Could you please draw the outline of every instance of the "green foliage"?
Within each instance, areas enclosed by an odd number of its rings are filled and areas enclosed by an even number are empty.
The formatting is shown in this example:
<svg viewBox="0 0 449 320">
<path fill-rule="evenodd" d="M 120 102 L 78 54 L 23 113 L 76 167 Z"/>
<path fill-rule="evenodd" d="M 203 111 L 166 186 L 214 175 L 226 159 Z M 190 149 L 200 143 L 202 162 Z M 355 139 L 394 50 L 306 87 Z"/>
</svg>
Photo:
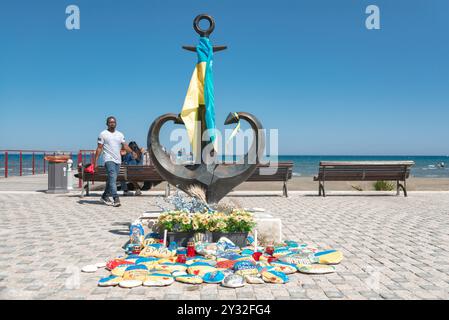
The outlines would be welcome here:
<svg viewBox="0 0 449 320">
<path fill-rule="evenodd" d="M 391 191 L 395 189 L 394 183 L 386 181 L 378 181 L 374 183 L 374 189 L 377 191 Z"/>
</svg>

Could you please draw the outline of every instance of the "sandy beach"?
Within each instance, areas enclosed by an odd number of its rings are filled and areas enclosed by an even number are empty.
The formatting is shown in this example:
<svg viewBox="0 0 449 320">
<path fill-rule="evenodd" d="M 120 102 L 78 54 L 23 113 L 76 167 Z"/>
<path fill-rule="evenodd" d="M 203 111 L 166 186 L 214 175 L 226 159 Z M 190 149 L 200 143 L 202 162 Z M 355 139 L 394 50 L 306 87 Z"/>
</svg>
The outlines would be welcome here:
<svg viewBox="0 0 449 320">
<path fill-rule="evenodd" d="M 407 180 L 407 191 L 449 191 L 449 179 L 445 178 L 411 178 Z M 374 182 L 364 182 L 356 181 L 354 182 L 326 182 L 326 190 L 331 191 L 333 190 L 338 191 L 358 191 L 353 187 L 360 187 L 365 191 L 370 191 L 374 190 L 373 186 Z M 282 191 L 282 182 L 246 182 L 234 189 L 237 191 Z M 288 183 L 288 187 L 289 191 L 307 191 L 318 190 L 318 182 L 313 181 L 313 177 L 293 177 Z M 165 187 L 165 183 L 156 187 L 155 190 L 163 190 Z"/>
</svg>

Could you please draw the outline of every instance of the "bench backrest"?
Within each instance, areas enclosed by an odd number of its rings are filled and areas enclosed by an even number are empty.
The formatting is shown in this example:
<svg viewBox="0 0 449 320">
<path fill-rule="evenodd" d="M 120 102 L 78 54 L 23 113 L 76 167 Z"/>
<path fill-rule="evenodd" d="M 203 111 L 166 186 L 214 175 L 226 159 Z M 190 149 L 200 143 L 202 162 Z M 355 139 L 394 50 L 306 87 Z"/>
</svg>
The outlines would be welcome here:
<svg viewBox="0 0 449 320">
<path fill-rule="evenodd" d="M 414 165 L 414 161 L 389 161 L 377 162 L 373 161 L 351 162 L 332 162 L 324 161 L 320 163 L 318 178 L 319 180 L 336 181 L 368 181 L 391 180 L 406 180 L 410 175 L 410 168 Z"/>
<path fill-rule="evenodd" d="M 292 174 L 293 162 L 280 162 L 270 166 L 268 165 L 258 165 L 256 170 L 246 181 L 286 181 L 292 178 Z M 119 175 L 117 181 L 133 181 L 137 182 L 146 181 L 164 181 L 153 165 L 145 166 L 134 165 L 134 166 L 128 165 L 126 166 L 121 166 Z M 99 167 L 97 172 L 93 174 L 84 173 L 84 181 L 107 181 L 107 175 L 104 167 Z M 81 168 L 78 168 L 79 177 L 81 175 Z"/>
</svg>

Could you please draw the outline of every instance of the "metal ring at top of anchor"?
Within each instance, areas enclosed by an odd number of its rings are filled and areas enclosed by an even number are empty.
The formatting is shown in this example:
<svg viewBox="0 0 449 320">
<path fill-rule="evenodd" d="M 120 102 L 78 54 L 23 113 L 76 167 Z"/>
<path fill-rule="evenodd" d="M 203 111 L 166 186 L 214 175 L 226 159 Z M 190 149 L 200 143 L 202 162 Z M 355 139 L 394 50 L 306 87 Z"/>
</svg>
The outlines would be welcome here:
<svg viewBox="0 0 449 320">
<path fill-rule="evenodd" d="M 193 27 L 196 32 L 202 37 L 209 37 L 210 35 L 214 30 L 215 26 L 215 22 L 213 18 L 209 15 L 205 14 L 201 14 L 196 17 L 195 18 L 193 22 Z M 208 20 L 210 24 L 209 28 L 206 30 L 202 30 L 199 25 L 199 22 L 202 20 Z"/>
</svg>

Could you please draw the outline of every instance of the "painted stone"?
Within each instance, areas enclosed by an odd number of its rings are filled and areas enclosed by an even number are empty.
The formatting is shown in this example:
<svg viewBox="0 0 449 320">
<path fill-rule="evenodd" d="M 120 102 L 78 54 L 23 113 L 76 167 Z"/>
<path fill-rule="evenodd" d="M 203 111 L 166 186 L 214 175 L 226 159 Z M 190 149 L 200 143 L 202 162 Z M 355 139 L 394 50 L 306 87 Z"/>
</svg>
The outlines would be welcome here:
<svg viewBox="0 0 449 320">
<path fill-rule="evenodd" d="M 288 282 L 289 281 L 288 276 L 281 272 L 277 271 L 264 271 L 266 272 L 262 272 L 262 279 L 266 282 L 270 283 L 283 284 Z"/>
<path fill-rule="evenodd" d="M 262 278 L 256 275 L 245 275 L 244 278 L 247 283 L 252 284 L 263 284 L 265 283 Z"/>
<path fill-rule="evenodd" d="M 194 263 L 187 268 L 187 272 L 192 275 L 197 275 L 201 277 L 205 275 L 206 273 L 211 272 L 217 271 L 218 270 L 214 267 L 213 267 L 206 263 L 201 262 L 198 262 Z"/>
<path fill-rule="evenodd" d="M 250 261 L 237 261 L 234 265 L 234 270 L 235 274 L 242 275 L 253 275 L 258 273 L 258 271 L 255 263 L 254 263 Z"/>
<path fill-rule="evenodd" d="M 193 284 L 200 284 L 204 281 L 203 280 L 200 276 L 194 275 L 183 275 L 175 278 L 176 281 L 184 283 Z"/>
<path fill-rule="evenodd" d="M 169 263 L 168 262 L 164 263 L 155 265 L 153 270 L 157 271 L 162 270 L 166 270 L 172 273 L 176 271 L 180 271 L 184 272 L 187 270 L 187 266 L 185 264 L 177 263 Z"/>
<path fill-rule="evenodd" d="M 135 264 L 138 259 L 141 258 L 139 255 L 128 255 L 124 260 L 128 262 L 133 263 Z"/>
<path fill-rule="evenodd" d="M 221 283 L 225 277 L 224 273 L 219 271 L 216 271 L 212 272 L 205 273 L 203 277 L 202 277 L 204 282 L 206 283 L 210 283 L 214 284 Z"/>
<path fill-rule="evenodd" d="M 328 265 L 315 264 L 311 265 L 305 266 L 300 267 L 298 271 L 302 273 L 311 274 L 319 274 L 332 273 L 336 271 L 336 269 L 334 266 Z"/>
<path fill-rule="evenodd" d="M 291 255 L 283 256 L 279 258 L 279 261 L 296 265 L 309 265 L 318 261 L 315 259 L 309 254 L 293 254 Z"/>
<path fill-rule="evenodd" d="M 168 248 L 159 247 L 155 245 L 151 245 L 146 247 L 139 253 L 140 257 L 150 257 L 165 258 L 174 257 L 177 251 L 173 250 L 169 250 Z"/>
<path fill-rule="evenodd" d="M 175 257 L 161 258 L 157 258 L 158 260 L 158 264 L 169 263 L 176 263 L 177 259 L 177 257 L 173 256 Z"/>
<path fill-rule="evenodd" d="M 137 287 L 142 285 L 144 283 L 140 280 L 123 280 L 119 282 L 119 286 L 123 288 L 132 288 Z"/>
<path fill-rule="evenodd" d="M 236 262 L 237 261 L 229 260 L 223 260 L 216 263 L 216 268 L 229 269 L 233 269 L 234 265 Z"/>
<path fill-rule="evenodd" d="M 341 251 L 333 250 L 325 250 L 327 251 L 315 252 L 314 257 L 318 259 L 318 263 L 323 264 L 338 264 L 342 261 L 343 257 L 343 255 Z"/>
<path fill-rule="evenodd" d="M 199 254 L 204 256 L 209 255 L 214 255 L 218 252 L 217 251 L 218 248 L 216 243 L 198 243 L 196 244 L 195 245 L 195 251 Z"/>
<path fill-rule="evenodd" d="M 221 252 L 217 253 L 217 261 L 226 260 L 234 260 L 234 261 L 242 257 L 241 255 L 236 253 L 237 252 Z"/>
<path fill-rule="evenodd" d="M 173 284 L 175 280 L 172 276 L 170 276 L 163 274 L 159 274 L 155 273 L 147 276 L 144 282 L 143 281 L 143 286 L 147 286 L 152 287 L 156 286 L 158 287 L 163 286 L 167 286 Z"/>
<path fill-rule="evenodd" d="M 111 274 L 117 276 L 121 277 L 123 276 L 125 271 L 130 265 L 124 264 L 125 265 L 120 265 L 111 270 Z"/>
<path fill-rule="evenodd" d="M 240 250 L 240 248 L 235 245 L 232 241 L 225 237 L 222 237 L 216 242 L 217 250 L 223 251 L 232 250 Z"/>
<path fill-rule="evenodd" d="M 285 247 L 280 247 L 282 248 L 275 248 L 275 249 L 272 256 L 276 258 L 278 258 L 282 256 L 288 255 L 292 253 L 289 249 Z"/>
<path fill-rule="evenodd" d="M 126 280 L 137 280 L 144 281 L 148 275 L 149 272 L 147 267 L 144 265 L 131 265 L 126 268 L 123 274 L 123 279 Z"/>
<path fill-rule="evenodd" d="M 119 282 L 123 280 L 123 278 L 121 277 L 111 275 L 111 276 L 106 277 L 99 280 L 98 282 L 98 286 L 103 287 L 111 286 L 115 286 L 119 284 Z"/>
<path fill-rule="evenodd" d="M 129 265 L 134 264 L 131 262 L 126 261 L 122 258 L 118 258 L 110 260 L 106 263 L 106 267 L 108 270 L 112 270 L 117 267 L 117 266 L 126 264 Z"/>
<path fill-rule="evenodd" d="M 144 265 L 150 270 L 154 269 L 155 265 L 157 264 L 159 259 L 154 257 L 140 257 L 140 258 L 136 260 L 136 264 Z"/>
<path fill-rule="evenodd" d="M 243 277 L 243 276 L 236 274 L 231 274 L 233 275 L 229 275 L 224 278 L 221 285 L 225 287 L 234 288 L 243 287 L 245 284 L 245 280 Z"/>
<path fill-rule="evenodd" d="M 181 271 L 174 271 L 172 274 L 173 277 L 176 277 L 184 275 L 189 275 L 185 272 Z"/>
<path fill-rule="evenodd" d="M 94 265 L 87 265 L 83 267 L 82 267 L 81 271 L 85 273 L 93 273 L 97 271 L 99 269 Z"/>
<path fill-rule="evenodd" d="M 278 271 L 282 272 L 286 274 L 291 274 L 297 272 L 297 269 L 295 265 L 279 261 L 275 261 L 277 262 L 272 262 L 271 264 L 277 272 Z"/>
</svg>

